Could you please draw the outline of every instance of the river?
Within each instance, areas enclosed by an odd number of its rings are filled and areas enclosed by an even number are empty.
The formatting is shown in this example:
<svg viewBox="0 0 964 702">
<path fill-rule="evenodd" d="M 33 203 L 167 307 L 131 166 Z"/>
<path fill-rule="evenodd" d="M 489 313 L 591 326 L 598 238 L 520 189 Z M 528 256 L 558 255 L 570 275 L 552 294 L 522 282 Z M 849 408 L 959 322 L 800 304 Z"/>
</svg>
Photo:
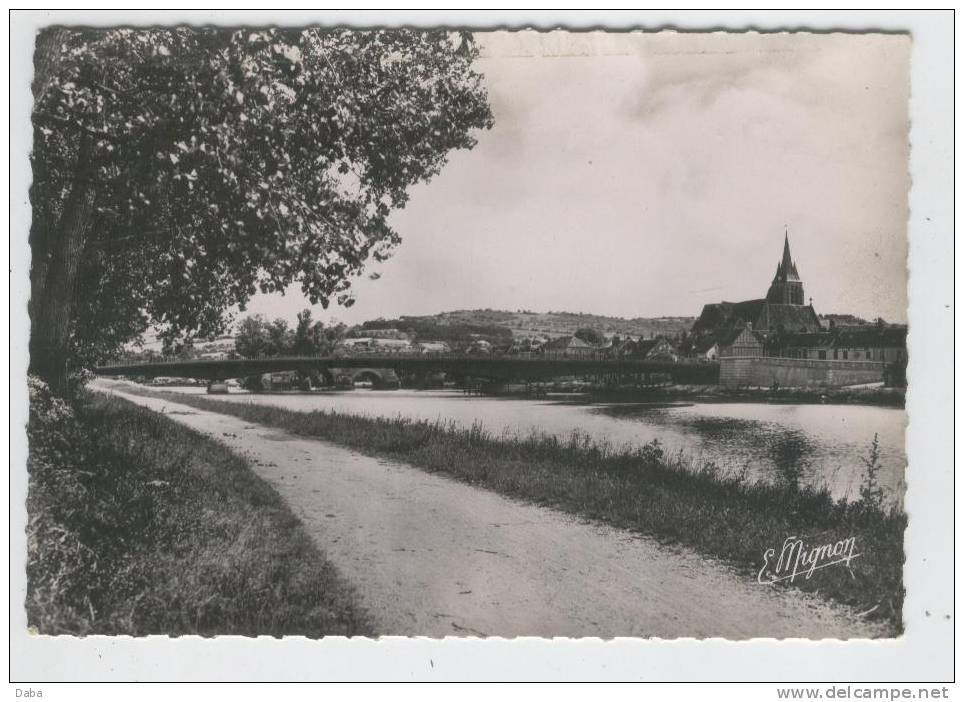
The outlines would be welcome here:
<svg viewBox="0 0 964 702">
<path fill-rule="evenodd" d="M 477 422 L 494 434 L 525 435 L 545 432 L 566 438 L 576 431 L 616 446 L 637 446 L 657 439 L 668 455 L 681 454 L 693 463 L 712 462 L 723 472 L 742 474 L 750 480 L 789 481 L 827 487 L 835 498 L 856 499 L 866 471 L 863 459 L 868 456 L 875 433 L 879 436 L 881 470 L 878 478 L 892 500 L 900 500 L 904 490 L 906 413 L 901 409 L 859 405 L 698 402 L 591 404 L 555 399 L 525 399 L 467 396 L 451 390 L 428 391 L 410 390 L 380 391 L 359 389 L 340 392 L 218 395 L 219 400 L 262 403 L 299 411 L 330 410 L 361 415 L 451 421 L 466 427 Z M 203 393 L 204 388 L 168 388 L 174 392 Z"/>
</svg>

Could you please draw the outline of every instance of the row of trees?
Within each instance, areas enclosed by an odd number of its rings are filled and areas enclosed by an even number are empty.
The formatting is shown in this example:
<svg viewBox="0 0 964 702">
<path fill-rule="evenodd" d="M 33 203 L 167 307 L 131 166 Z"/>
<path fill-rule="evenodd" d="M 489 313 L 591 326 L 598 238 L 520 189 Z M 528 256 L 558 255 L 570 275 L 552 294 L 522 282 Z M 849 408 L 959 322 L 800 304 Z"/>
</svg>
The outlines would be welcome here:
<svg viewBox="0 0 964 702">
<path fill-rule="evenodd" d="M 246 317 L 240 322 L 235 340 L 235 352 L 246 359 L 261 356 L 302 355 L 329 355 L 345 334 L 346 328 L 343 324 L 327 327 L 320 321 L 313 321 L 310 309 L 306 309 L 297 314 L 297 323 L 295 329 L 290 329 L 286 320 L 281 317 L 269 322 L 263 315 L 253 315 Z"/>
<path fill-rule="evenodd" d="M 474 130 L 491 127 L 492 117 L 480 75 L 471 69 L 477 51 L 469 34 L 441 30 L 241 29 L 184 26 L 169 28 L 47 28 L 38 35 L 35 54 L 31 204 L 30 370 L 56 389 L 65 389 L 68 370 L 109 358 L 151 326 L 160 330 L 169 351 L 189 339 L 215 336 L 226 328 L 231 307 L 243 307 L 256 292 L 271 293 L 298 282 L 310 303 L 351 305 L 350 284 L 370 259 L 385 260 L 401 239 L 388 223 L 390 212 L 405 205 L 410 187 L 438 175 L 450 151 L 474 147 Z"/>
</svg>

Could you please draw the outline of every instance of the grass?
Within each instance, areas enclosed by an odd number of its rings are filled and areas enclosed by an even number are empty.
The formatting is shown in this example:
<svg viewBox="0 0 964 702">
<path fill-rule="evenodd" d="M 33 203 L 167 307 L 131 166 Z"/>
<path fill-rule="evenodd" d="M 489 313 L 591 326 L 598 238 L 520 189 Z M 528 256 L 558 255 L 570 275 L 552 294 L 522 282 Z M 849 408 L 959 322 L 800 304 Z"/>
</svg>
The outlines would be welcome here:
<svg viewBox="0 0 964 702">
<path fill-rule="evenodd" d="M 86 393 L 71 407 L 51 397 L 38 397 L 33 383 L 31 397 L 28 510 L 27 623 L 41 634 L 174 635 L 365 635 L 372 629 L 350 588 L 315 547 L 292 512 L 273 489 L 254 474 L 247 462 L 221 445 L 158 414 L 124 401 Z"/>
<path fill-rule="evenodd" d="M 816 546 L 854 537 L 861 557 L 853 561 L 850 569 L 840 566 L 822 569 L 809 580 L 795 579 L 794 587 L 813 591 L 885 621 L 896 634 L 902 631 L 904 513 L 874 503 L 834 501 L 827 491 L 789 484 L 771 485 L 722 476 L 713 464 L 693 465 L 680 456 L 667 458 L 658 444 L 618 449 L 577 434 L 564 441 L 550 434 L 520 438 L 492 435 L 478 425 L 469 428 L 438 422 L 363 417 L 322 411 L 300 412 L 253 403 L 225 402 L 202 396 L 162 393 L 125 386 L 125 391 L 154 396 L 346 446 L 367 455 L 389 458 L 504 494 L 656 537 L 665 542 L 689 546 L 708 557 L 725 560 L 755 579 L 767 548 L 779 551 L 786 537 L 797 536 Z"/>
</svg>

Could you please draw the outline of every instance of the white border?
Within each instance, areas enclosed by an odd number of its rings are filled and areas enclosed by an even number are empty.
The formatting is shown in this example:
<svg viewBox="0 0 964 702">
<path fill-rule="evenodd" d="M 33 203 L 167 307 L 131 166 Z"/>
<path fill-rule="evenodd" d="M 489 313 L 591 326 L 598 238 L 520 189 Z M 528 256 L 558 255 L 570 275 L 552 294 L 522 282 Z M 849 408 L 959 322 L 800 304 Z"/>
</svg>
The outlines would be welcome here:
<svg viewBox="0 0 964 702">
<path fill-rule="evenodd" d="M 952 672 L 952 487 L 953 471 L 952 420 L 953 277 L 952 122 L 953 18 L 945 13 L 911 12 L 622 11 L 550 12 L 421 11 L 337 12 L 142 11 L 118 10 L 105 13 L 74 11 L 22 11 L 11 14 L 11 154 L 10 446 L 11 450 L 11 680 L 27 682 L 66 680 L 547 680 L 758 680 L 821 681 L 950 680 Z M 909 233 L 910 367 L 907 497 L 906 635 L 897 641 L 820 642 L 757 640 L 738 644 L 721 640 L 502 640 L 430 639 L 332 640 L 219 638 L 143 639 L 93 637 L 85 639 L 26 636 L 23 606 L 24 575 L 26 364 L 28 265 L 30 109 L 31 53 L 35 29 L 46 24 L 181 23 L 189 23 L 411 25 L 458 24 L 479 27 L 520 27 L 733 29 L 906 30 L 912 34 L 912 189 Z"/>
</svg>

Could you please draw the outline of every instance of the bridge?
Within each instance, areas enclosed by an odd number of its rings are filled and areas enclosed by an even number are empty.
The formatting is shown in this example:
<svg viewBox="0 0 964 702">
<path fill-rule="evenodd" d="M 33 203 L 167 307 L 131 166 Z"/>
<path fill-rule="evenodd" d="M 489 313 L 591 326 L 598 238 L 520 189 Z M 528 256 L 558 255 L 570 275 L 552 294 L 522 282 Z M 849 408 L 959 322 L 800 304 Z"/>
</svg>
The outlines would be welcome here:
<svg viewBox="0 0 964 702">
<path fill-rule="evenodd" d="M 451 378 L 475 378 L 501 382 L 514 381 L 536 382 L 545 379 L 570 376 L 651 377 L 655 374 L 663 374 L 679 384 L 716 384 L 719 380 L 719 363 L 681 363 L 596 356 L 579 357 L 545 354 L 494 355 L 472 354 L 358 354 L 335 356 L 286 356 L 247 358 L 168 360 L 132 363 L 114 363 L 95 367 L 94 373 L 105 376 L 172 377 L 192 378 L 215 381 L 288 371 L 297 371 L 307 376 L 317 374 L 333 381 L 334 372 L 346 369 L 389 369 L 402 374 L 444 373 Z"/>
</svg>

